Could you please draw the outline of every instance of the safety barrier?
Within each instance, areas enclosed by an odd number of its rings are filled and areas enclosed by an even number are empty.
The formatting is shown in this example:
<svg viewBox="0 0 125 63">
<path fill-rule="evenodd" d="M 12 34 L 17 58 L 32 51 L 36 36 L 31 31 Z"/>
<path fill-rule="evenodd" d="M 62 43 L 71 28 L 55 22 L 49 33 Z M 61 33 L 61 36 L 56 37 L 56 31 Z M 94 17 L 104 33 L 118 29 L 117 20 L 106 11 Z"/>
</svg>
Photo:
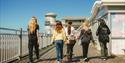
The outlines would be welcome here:
<svg viewBox="0 0 125 63">
<path fill-rule="evenodd" d="M 0 63 L 3 63 L 11 61 L 17 59 L 21 59 L 19 58 L 28 54 L 28 32 L 26 31 L 21 30 L 23 29 L 18 30 L 14 29 L 2 28 L 0 26 Z M 51 35 L 46 34 L 44 33 L 40 33 L 39 36 L 39 49 L 46 47 L 49 45 L 51 45 L 50 38 L 51 40 Z"/>
</svg>

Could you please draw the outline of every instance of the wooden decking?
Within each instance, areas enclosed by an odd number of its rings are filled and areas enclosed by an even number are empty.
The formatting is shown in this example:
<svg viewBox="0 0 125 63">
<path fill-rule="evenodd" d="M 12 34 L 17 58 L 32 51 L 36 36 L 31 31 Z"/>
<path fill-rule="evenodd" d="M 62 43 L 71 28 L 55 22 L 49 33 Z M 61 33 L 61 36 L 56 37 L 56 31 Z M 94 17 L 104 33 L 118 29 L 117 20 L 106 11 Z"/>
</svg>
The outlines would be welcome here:
<svg viewBox="0 0 125 63">
<path fill-rule="evenodd" d="M 74 47 L 74 50 L 73 55 L 74 53 L 73 57 L 73 61 L 71 62 L 67 62 L 66 59 L 65 55 L 66 53 L 66 46 L 64 46 L 64 54 L 63 63 L 125 63 L 125 59 L 118 57 L 109 57 L 109 59 L 105 61 L 101 59 L 100 58 L 100 52 L 92 45 L 90 45 L 89 49 L 88 56 L 90 60 L 88 62 L 84 62 L 82 56 L 82 48 L 81 47 L 77 42 Z M 34 60 L 37 62 L 35 63 L 57 63 L 56 60 L 56 53 L 55 48 L 52 49 L 48 51 L 48 52 L 41 56 L 39 61 Z M 26 62 L 30 60 L 24 60 L 26 61 L 22 60 L 24 61 L 19 63 L 28 63 Z"/>
</svg>

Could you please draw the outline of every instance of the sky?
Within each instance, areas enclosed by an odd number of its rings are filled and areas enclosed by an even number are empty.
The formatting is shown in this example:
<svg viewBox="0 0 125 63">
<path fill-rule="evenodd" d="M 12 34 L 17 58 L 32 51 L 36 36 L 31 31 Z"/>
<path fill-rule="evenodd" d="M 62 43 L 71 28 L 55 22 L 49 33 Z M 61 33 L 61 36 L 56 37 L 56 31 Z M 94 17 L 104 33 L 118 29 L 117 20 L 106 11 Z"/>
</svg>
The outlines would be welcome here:
<svg viewBox="0 0 125 63">
<path fill-rule="evenodd" d="M 44 17 L 46 13 L 51 12 L 56 13 L 57 15 L 56 19 L 59 20 L 63 17 L 66 16 L 81 16 L 90 17 L 91 15 L 91 10 L 93 5 L 95 1 L 96 0 L 0 0 L 0 27 L 10 28 L 14 29 L 18 29 L 23 28 L 23 30 L 26 30 L 27 29 L 27 25 L 32 16 L 36 16 L 40 27 L 40 31 L 43 32 L 44 27 L 45 19 Z"/>
</svg>

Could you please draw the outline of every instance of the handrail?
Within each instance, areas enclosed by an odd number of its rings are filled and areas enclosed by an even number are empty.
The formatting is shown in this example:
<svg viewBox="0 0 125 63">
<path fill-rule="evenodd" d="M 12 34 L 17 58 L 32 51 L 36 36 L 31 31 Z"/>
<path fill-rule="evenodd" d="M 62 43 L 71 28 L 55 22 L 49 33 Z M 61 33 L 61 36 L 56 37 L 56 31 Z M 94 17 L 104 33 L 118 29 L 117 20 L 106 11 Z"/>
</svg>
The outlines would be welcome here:
<svg viewBox="0 0 125 63">
<path fill-rule="evenodd" d="M 21 30 L 23 29 L 18 30 L 16 29 L 4 28 L 0 27 L 0 63 L 5 63 L 16 59 L 20 59 L 19 58 L 28 54 L 28 32 L 26 31 Z M 51 35 L 43 33 L 40 33 L 39 36 L 39 49 L 46 47 L 49 45 L 51 45 L 50 39 L 51 41 Z"/>
<path fill-rule="evenodd" d="M 15 31 L 19 31 L 21 30 L 14 29 L 6 28 L 0 27 L 0 29 L 6 30 Z"/>
</svg>

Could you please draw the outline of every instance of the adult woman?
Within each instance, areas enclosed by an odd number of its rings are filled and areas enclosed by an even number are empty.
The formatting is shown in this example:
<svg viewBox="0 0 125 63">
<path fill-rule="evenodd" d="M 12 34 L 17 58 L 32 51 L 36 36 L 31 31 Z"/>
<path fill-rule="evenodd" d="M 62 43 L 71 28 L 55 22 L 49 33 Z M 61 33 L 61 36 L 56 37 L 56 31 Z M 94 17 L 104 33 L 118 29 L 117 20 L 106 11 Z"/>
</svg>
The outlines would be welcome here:
<svg viewBox="0 0 125 63">
<path fill-rule="evenodd" d="M 35 51 L 37 59 L 39 59 L 39 49 L 38 36 L 39 24 L 38 26 L 36 17 L 33 16 L 29 22 L 28 27 L 28 36 L 29 40 L 28 44 L 29 52 L 29 58 L 31 63 L 33 62 L 33 47 L 35 47 Z"/>
<path fill-rule="evenodd" d="M 54 29 L 51 42 L 54 42 L 56 47 L 57 61 L 59 63 L 62 61 L 63 57 L 63 45 L 66 40 L 66 37 L 65 32 L 63 28 L 62 23 L 59 21 L 57 21 L 56 24 L 55 29 Z"/>
<path fill-rule="evenodd" d="M 91 29 L 89 28 L 90 26 L 90 24 L 87 19 L 83 24 L 83 27 L 80 34 L 81 42 L 82 47 L 83 51 L 83 55 L 84 61 L 88 61 L 88 56 L 87 58 L 89 44 L 92 39 L 92 42 L 94 42 L 92 35 Z"/>
<path fill-rule="evenodd" d="M 99 19 L 100 24 L 97 30 L 96 35 L 98 36 L 99 44 L 100 42 L 101 52 L 101 56 L 103 57 L 100 57 L 104 60 L 106 60 L 108 55 L 107 44 L 109 41 L 109 34 L 111 33 L 109 29 L 104 20 L 105 19 Z"/>
<path fill-rule="evenodd" d="M 65 29 L 66 35 L 68 39 L 67 44 L 66 42 L 67 46 L 67 59 L 68 61 L 72 61 L 73 49 L 74 46 L 76 41 L 75 38 L 76 38 L 75 35 L 75 30 L 73 26 L 72 27 L 72 23 L 73 22 L 69 21 L 66 28 Z"/>
</svg>

